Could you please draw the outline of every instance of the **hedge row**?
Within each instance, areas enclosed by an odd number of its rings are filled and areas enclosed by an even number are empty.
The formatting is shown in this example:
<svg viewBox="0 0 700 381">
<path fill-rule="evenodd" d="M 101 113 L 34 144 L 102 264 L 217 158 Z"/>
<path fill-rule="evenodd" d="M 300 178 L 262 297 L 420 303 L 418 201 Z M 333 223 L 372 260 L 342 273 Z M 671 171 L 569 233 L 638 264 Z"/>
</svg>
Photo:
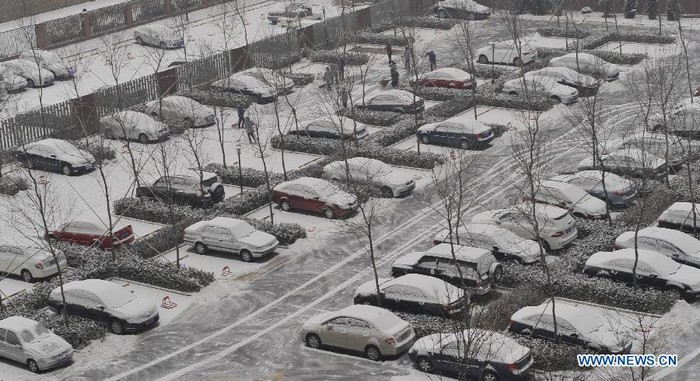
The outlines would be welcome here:
<svg viewBox="0 0 700 381">
<path fill-rule="evenodd" d="M 405 115 L 397 112 L 385 111 L 379 111 L 351 108 L 353 109 L 348 108 L 340 111 L 343 116 L 350 118 L 360 123 L 376 126 L 389 126 L 397 122 L 397 119 L 402 119 L 407 117 Z M 357 102 L 361 104 L 361 99 Z"/>
<path fill-rule="evenodd" d="M 393 20 L 393 22 L 396 26 L 403 27 L 411 27 L 420 28 L 435 29 L 448 30 L 455 26 L 459 22 L 455 20 L 439 18 L 426 16 L 406 16 Z"/>
<path fill-rule="evenodd" d="M 6 176 L 0 177 L 0 194 L 3 194 L 11 196 L 15 195 L 21 191 L 28 190 L 30 187 L 29 181 L 23 177 L 11 176 Z"/>
<path fill-rule="evenodd" d="M 361 53 L 349 52 L 341 52 L 326 50 L 312 50 L 307 53 L 310 60 L 314 62 L 320 62 L 334 64 L 338 64 L 344 57 L 346 65 L 363 65 L 368 63 L 369 59 L 369 55 Z"/>
<path fill-rule="evenodd" d="M 624 53 L 620 54 L 618 50 L 581 50 L 582 53 L 588 53 L 598 57 L 605 61 L 613 64 L 632 65 L 638 64 L 646 58 L 646 54 L 638 53 Z M 563 49 L 553 48 L 537 48 L 537 56 L 544 61 L 547 61 L 552 58 L 572 52 Z"/>
<path fill-rule="evenodd" d="M 81 141 L 75 142 L 76 147 L 90 153 L 95 159 L 97 163 L 101 163 L 112 160 L 116 159 L 116 152 L 110 145 L 102 144 L 86 144 Z"/>
<path fill-rule="evenodd" d="M 592 50 L 597 48 L 610 42 L 617 41 L 640 43 L 670 44 L 675 42 L 676 38 L 671 34 L 661 35 L 643 32 L 623 32 L 619 34 L 613 31 L 608 31 L 590 35 L 578 42 L 581 49 L 585 49 Z M 575 48 L 576 41 L 569 44 L 569 48 Z"/>
<path fill-rule="evenodd" d="M 178 95 L 190 98 L 202 104 L 221 107 L 234 108 L 241 106 L 245 108 L 249 107 L 253 102 L 251 98 L 245 95 L 236 93 L 211 90 L 193 89 L 186 89 L 178 92 L 177 95 Z"/>
<path fill-rule="evenodd" d="M 538 33 L 542 36 L 549 37 L 560 37 L 577 38 L 582 39 L 587 37 L 594 33 L 592 30 L 585 28 L 576 28 L 572 27 L 567 29 L 555 26 L 546 26 L 544 27 L 538 27 L 537 29 Z"/>
<path fill-rule="evenodd" d="M 256 65 L 259 67 L 268 68 L 274 70 L 286 67 L 298 62 L 302 60 L 302 54 L 299 50 L 282 56 L 278 56 L 276 55 L 274 60 L 265 60 Z M 255 56 L 255 52 L 251 55 Z"/>
<path fill-rule="evenodd" d="M 402 35 L 400 32 L 395 36 L 391 34 L 380 33 L 376 33 L 365 31 L 355 34 L 356 42 L 361 43 L 384 45 L 388 43 L 394 46 L 403 46 L 409 44 L 409 38 Z"/>
</svg>

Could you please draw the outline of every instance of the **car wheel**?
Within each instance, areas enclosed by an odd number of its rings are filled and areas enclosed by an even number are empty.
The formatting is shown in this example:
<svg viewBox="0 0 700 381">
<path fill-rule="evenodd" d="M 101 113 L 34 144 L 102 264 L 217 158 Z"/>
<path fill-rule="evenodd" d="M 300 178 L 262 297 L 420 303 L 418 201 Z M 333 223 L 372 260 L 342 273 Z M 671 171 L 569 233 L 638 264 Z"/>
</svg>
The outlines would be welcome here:
<svg viewBox="0 0 700 381">
<path fill-rule="evenodd" d="M 143 45 L 144 43 L 141 37 L 136 37 L 136 39 L 135 39 L 137 44 Z"/>
<path fill-rule="evenodd" d="M 376 346 L 372 345 L 368 345 L 365 349 L 365 353 L 367 357 L 368 358 L 373 361 L 378 361 L 380 360 L 382 355 L 381 354 L 380 350 Z"/>
<path fill-rule="evenodd" d="M 543 241 L 542 246 L 545 252 L 548 253 L 552 251 L 551 247 L 549 243 L 545 241 Z"/>
<path fill-rule="evenodd" d="M 460 148 L 464 150 L 470 149 L 471 148 L 473 144 L 471 143 L 473 142 L 468 139 L 462 139 L 460 142 Z"/>
<path fill-rule="evenodd" d="M 324 214 L 328 219 L 332 219 L 335 217 L 335 213 L 334 212 L 331 208 L 327 208 L 325 209 L 324 210 Z"/>
<path fill-rule="evenodd" d="M 306 337 L 305 341 L 307 346 L 314 349 L 319 349 L 322 345 L 320 338 L 318 335 L 310 333 Z"/>
<path fill-rule="evenodd" d="M 183 121 L 183 126 L 188 129 L 192 128 L 194 127 L 194 123 L 192 119 L 188 117 L 185 117 Z"/>
<path fill-rule="evenodd" d="M 30 271 L 26 269 L 23 269 L 21 272 L 21 277 L 25 282 L 30 283 L 32 282 L 34 278 Z"/>
<path fill-rule="evenodd" d="M 381 188 L 382 197 L 389 198 L 395 197 L 391 188 L 387 186 L 385 186 Z"/>
<path fill-rule="evenodd" d="M 29 79 L 27 81 L 27 86 L 31 88 L 34 88 L 35 86 L 35 82 L 33 80 Z"/>
<path fill-rule="evenodd" d="M 480 381 L 499 381 L 500 379 L 498 375 L 494 372 L 489 370 L 484 370 L 481 376 Z"/>
<path fill-rule="evenodd" d="M 494 283 L 499 283 L 502 281 L 503 277 L 503 269 L 501 264 L 499 263 L 494 263 L 491 267 L 490 271 L 492 279 Z"/>
<path fill-rule="evenodd" d="M 422 135 L 421 138 L 421 143 L 425 144 L 429 144 L 430 140 L 428 135 Z"/>
<path fill-rule="evenodd" d="M 64 164 L 62 167 L 62 173 L 67 176 L 70 176 L 72 167 L 71 169 L 71 167 L 70 164 Z"/>
<path fill-rule="evenodd" d="M 557 96 L 551 96 L 550 99 L 554 101 L 556 103 L 562 103 L 561 99 Z"/>
<path fill-rule="evenodd" d="M 478 58 L 478 62 L 482 64 L 485 64 L 489 62 L 489 61 L 487 56 L 482 54 Z"/>
<path fill-rule="evenodd" d="M 291 206 L 289 202 L 286 200 L 285 200 L 281 202 L 280 206 L 283 211 L 287 211 L 287 212 L 291 210 Z"/>
<path fill-rule="evenodd" d="M 112 320 L 110 323 L 110 330 L 115 334 L 120 335 L 124 333 L 124 327 L 122 323 L 120 321 L 116 320 Z"/>
<path fill-rule="evenodd" d="M 423 371 L 421 372 L 429 373 L 433 371 L 433 366 L 431 361 L 427 357 L 421 356 L 416 359 L 416 363 L 415 363 L 418 370 Z"/>
<path fill-rule="evenodd" d="M 447 13 L 444 9 L 440 9 L 437 14 L 438 18 L 448 18 L 448 14 Z"/>
<path fill-rule="evenodd" d="M 201 242 L 196 242 L 194 248 L 196 253 L 201 255 L 205 254 L 207 250 L 206 245 L 205 245 Z"/>
<path fill-rule="evenodd" d="M 139 142 L 143 144 L 147 144 L 149 141 L 147 134 L 141 133 L 138 138 Z"/>
<path fill-rule="evenodd" d="M 160 119 L 157 112 L 153 112 L 150 114 L 152 118 L 159 120 Z"/>
<path fill-rule="evenodd" d="M 250 251 L 244 249 L 240 251 L 240 257 L 242 261 L 247 262 L 251 262 L 253 258 L 253 257 Z"/>
<path fill-rule="evenodd" d="M 519 94 L 515 91 L 511 91 L 509 94 L 509 95 L 516 96 Z"/>
<path fill-rule="evenodd" d="M 513 63 L 514 65 L 519 67 L 522 66 L 523 63 L 521 58 L 520 57 L 516 57 L 515 59 L 514 57 Z"/>
<path fill-rule="evenodd" d="M 27 365 L 29 370 L 34 373 L 39 373 L 40 371 L 38 365 L 35 360 L 31 359 L 28 359 L 27 361 Z"/>
<path fill-rule="evenodd" d="M 161 49 L 165 50 L 166 49 L 166 45 L 165 43 L 161 41 L 159 45 L 160 49 Z"/>
</svg>

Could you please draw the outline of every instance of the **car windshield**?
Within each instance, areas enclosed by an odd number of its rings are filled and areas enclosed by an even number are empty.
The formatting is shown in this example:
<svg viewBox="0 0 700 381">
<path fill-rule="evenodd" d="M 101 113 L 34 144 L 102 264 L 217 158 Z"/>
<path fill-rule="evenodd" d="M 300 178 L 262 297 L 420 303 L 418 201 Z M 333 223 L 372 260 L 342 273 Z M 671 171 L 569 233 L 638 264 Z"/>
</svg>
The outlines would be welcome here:
<svg viewBox="0 0 700 381">
<path fill-rule="evenodd" d="M 242 222 L 236 225 L 231 229 L 233 234 L 236 238 L 240 238 L 241 237 L 246 236 L 254 232 L 255 229 L 249 224 L 246 222 Z"/>
<path fill-rule="evenodd" d="M 661 274 L 672 274 L 676 272 L 680 269 L 682 265 L 669 258 L 665 257 L 666 260 L 656 262 L 653 267 Z"/>
<path fill-rule="evenodd" d="M 100 297 L 106 306 L 113 308 L 117 308 L 123 306 L 136 299 L 136 296 L 132 293 L 121 287 L 116 287 L 103 293 Z"/>
<path fill-rule="evenodd" d="M 46 327 L 41 324 L 37 324 L 30 329 L 26 329 L 21 331 L 19 335 L 22 341 L 26 343 L 38 342 L 47 337 L 50 336 L 50 331 Z"/>
<path fill-rule="evenodd" d="M 330 197 L 342 191 L 334 185 L 330 183 L 327 184 L 324 184 L 318 187 L 317 191 L 318 191 L 320 195 L 326 197 Z"/>
<path fill-rule="evenodd" d="M 404 321 L 392 313 L 387 312 L 382 314 L 379 319 L 374 319 L 370 322 L 374 325 L 380 330 L 384 332 L 388 331 L 392 328 L 402 323 Z"/>
</svg>

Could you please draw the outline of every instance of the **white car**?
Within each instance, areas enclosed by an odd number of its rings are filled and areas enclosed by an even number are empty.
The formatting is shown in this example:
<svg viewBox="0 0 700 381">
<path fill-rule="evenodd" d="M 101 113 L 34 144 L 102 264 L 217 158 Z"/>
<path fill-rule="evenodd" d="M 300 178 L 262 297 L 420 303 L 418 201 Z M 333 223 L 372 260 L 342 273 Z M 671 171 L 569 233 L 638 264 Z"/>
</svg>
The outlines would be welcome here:
<svg viewBox="0 0 700 381">
<path fill-rule="evenodd" d="M 66 63 L 56 52 L 38 49 L 33 50 L 28 50 L 20 53 L 19 58 L 35 63 L 36 61 L 44 69 L 51 71 L 56 79 L 67 79 L 73 76 L 76 71 L 75 67 Z"/>
<path fill-rule="evenodd" d="M 557 336 L 556 340 L 570 344 L 587 346 L 598 351 L 617 353 L 629 353 L 632 346 L 632 338 L 628 334 L 620 332 L 619 321 L 600 314 L 601 313 L 585 304 L 556 303 L 554 310 L 552 301 L 548 300 L 539 305 L 523 307 L 512 315 L 508 330 L 515 333 L 542 338 L 549 340 L 554 340 L 554 314 L 556 314 Z"/>
<path fill-rule="evenodd" d="M 598 170 L 584 170 L 571 174 L 558 175 L 552 178 L 552 180 L 563 182 L 580 187 L 591 195 L 608 203 L 613 207 L 621 207 L 628 206 L 638 195 L 633 183 L 629 180 L 615 174 Z"/>
<path fill-rule="evenodd" d="M 658 220 L 658 226 L 665 228 L 681 230 L 692 233 L 698 232 L 700 224 L 700 204 L 688 202 L 675 202 L 662 213 Z M 692 212 L 694 208 L 696 212 Z"/>
<path fill-rule="evenodd" d="M 390 111 L 402 113 L 415 113 L 422 112 L 425 108 L 424 99 L 405 90 L 393 89 L 391 90 L 386 90 L 372 96 L 368 96 L 363 105 L 362 99 L 354 106 L 358 109 L 365 109 L 377 111 Z"/>
<path fill-rule="evenodd" d="M 602 166 L 606 172 L 610 172 L 624 176 L 637 177 L 648 177 L 652 178 L 661 177 L 665 175 L 667 171 L 667 164 L 665 160 L 650 153 L 642 150 L 629 148 L 631 149 L 623 149 L 607 154 L 601 155 Z M 579 162 L 578 166 L 578 170 L 600 169 L 600 163 L 594 161 L 591 156 Z"/>
<path fill-rule="evenodd" d="M 105 137 L 112 139 L 121 139 L 136 140 L 144 144 L 151 142 L 155 142 L 165 139 L 169 134 L 168 126 L 161 122 L 157 121 L 145 114 L 135 111 L 128 110 L 119 112 L 100 118 L 100 127 Z"/>
<path fill-rule="evenodd" d="M 575 103 L 578 99 L 578 90 L 560 84 L 556 81 L 550 78 L 529 76 L 525 76 L 504 82 L 502 92 L 512 95 L 535 96 L 547 97 L 557 102 L 567 104 Z"/>
<path fill-rule="evenodd" d="M 216 217 L 210 220 L 197 222 L 184 230 L 184 242 L 191 244 L 199 255 L 211 250 L 237 253 L 244 262 L 249 262 L 256 258 L 260 258 L 273 252 L 279 244 L 278 240 L 273 235 L 257 230 L 247 222 L 239 219 L 224 217 Z"/>
<path fill-rule="evenodd" d="M 0 320 L 0 357 L 21 363 L 26 364 L 29 370 L 35 373 L 60 366 L 72 360 L 73 347 L 61 337 L 57 335 L 38 322 L 21 316 L 12 316 Z"/>
<path fill-rule="evenodd" d="M 295 85 L 292 80 L 270 69 L 254 67 L 241 71 L 241 74 L 249 75 L 258 79 L 267 85 L 273 90 L 277 89 L 279 94 L 286 94 L 291 93 Z"/>
<path fill-rule="evenodd" d="M 25 79 L 28 87 L 34 88 L 35 87 L 44 87 L 53 85 L 54 81 L 54 75 L 49 71 L 38 66 L 36 62 L 20 59 L 13 60 L 0 63 L 0 71 L 4 76 L 7 73 L 13 74 L 21 77 Z"/>
<path fill-rule="evenodd" d="M 535 234 L 534 223 L 532 219 L 532 211 L 533 205 L 529 202 L 506 209 L 500 209 L 483 212 L 472 217 L 471 222 L 475 223 L 496 225 L 511 231 L 521 237 L 529 239 L 536 240 L 538 235 L 544 242 L 545 249 L 549 251 L 563 248 L 574 240 L 578 234 L 576 223 L 568 210 L 545 204 L 535 203 L 534 208 L 539 234 Z"/>
<path fill-rule="evenodd" d="M 292 135 L 304 136 L 314 138 L 340 139 L 355 140 L 363 139 L 370 136 L 366 126 L 349 118 L 341 117 L 339 121 L 338 118 L 333 117 L 329 118 L 320 118 L 310 122 L 298 130 L 295 125 L 290 125 L 287 134 Z"/>
<path fill-rule="evenodd" d="M 352 305 L 337 311 L 324 313 L 310 318 L 303 325 L 301 329 L 301 339 L 308 346 L 315 349 L 319 349 L 323 346 L 339 348 L 365 353 L 368 358 L 375 361 L 380 360 L 383 356 L 398 355 L 408 350 L 414 341 L 415 334 L 411 324 L 403 320 L 388 310 L 368 305 Z"/>
<path fill-rule="evenodd" d="M 58 172 L 68 175 L 87 172 L 93 169 L 95 164 L 95 159 L 93 155 L 88 152 L 78 148 L 70 142 L 63 140 L 50 138 L 32 142 L 16 148 L 17 161 L 30 168 Z"/>
<path fill-rule="evenodd" d="M 670 257 L 680 263 L 695 267 L 700 267 L 700 241 L 692 236 L 681 231 L 660 227 L 647 227 L 638 231 L 637 236 L 637 248 L 658 252 Z M 615 249 L 633 249 L 635 245 L 634 231 L 629 231 L 620 234 L 615 241 Z"/>
<path fill-rule="evenodd" d="M 678 168 L 690 157 L 689 148 L 683 145 L 687 143 L 677 136 L 668 133 L 668 143 L 666 135 L 662 133 L 644 132 L 639 132 L 628 135 L 624 137 L 620 148 L 625 149 L 635 149 L 644 150 L 660 158 L 666 158 L 666 151 L 668 147 L 668 165 L 672 168 Z M 692 147 L 693 151 L 699 147 Z"/>
<path fill-rule="evenodd" d="M 431 123 L 426 124 L 418 128 L 417 133 L 417 139 L 423 144 L 435 144 L 452 146 L 456 146 L 465 149 L 477 148 L 485 145 L 494 140 L 495 136 L 491 128 L 481 122 L 465 116 L 457 116 L 441 122 Z"/>
<path fill-rule="evenodd" d="M 255 97 L 260 102 L 269 102 L 274 100 L 278 94 L 276 90 L 261 80 L 251 75 L 240 72 L 239 73 L 235 73 L 228 77 L 211 83 L 210 87 L 215 90 L 227 92 L 235 92 Z"/>
<path fill-rule="evenodd" d="M 107 323 L 111 331 L 116 334 L 123 334 L 127 332 L 141 330 L 152 326 L 158 322 L 159 318 L 158 307 L 152 302 L 140 297 L 115 283 L 97 279 L 88 279 L 69 282 L 63 285 L 63 294 L 65 298 L 65 306 L 62 297 L 60 286 L 53 290 L 48 297 L 48 307 L 56 313 L 63 311 L 70 315 L 74 315 L 101 322 Z"/>
<path fill-rule="evenodd" d="M 181 96 L 174 95 L 168 96 L 146 103 L 144 113 L 152 116 L 169 125 L 181 125 L 186 128 L 201 127 L 211 125 L 215 123 L 215 113 L 213 107 L 205 106 L 192 99 Z"/>
<path fill-rule="evenodd" d="M 548 78 L 553 80 L 562 85 L 573 87 L 580 90 L 592 90 L 598 88 L 598 81 L 591 76 L 580 73 L 572 69 L 561 67 L 553 67 L 549 66 L 538 70 L 528 72 L 524 74 L 524 77 L 543 78 Z"/>
<path fill-rule="evenodd" d="M 511 41 L 504 41 L 502 42 L 494 43 L 479 49 L 475 54 L 478 63 L 482 64 L 493 63 L 520 66 L 534 61 L 537 54 L 535 50 L 530 47 L 527 43 L 522 43 L 520 47 L 520 55 L 514 43 Z"/>
<path fill-rule="evenodd" d="M 609 82 L 619 78 L 619 70 L 613 65 L 598 57 L 588 53 L 569 53 L 562 56 L 553 58 L 549 61 L 549 66 L 554 67 L 562 67 L 571 69 L 583 74 L 589 75 L 602 78 Z"/>
<path fill-rule="evenodd" d="M 465 224 L 457 229 L 457 234 L 449 235 L 449 229 L 444 229 L 440 231 L 434 236 L 433 241 L 434 245 L 451 242 L 460 245 L 470 246 L 492 251 L 493 255 L 500 260 L 514 260 L 520 263 L 533 263 L 540 260 L 540 251 L 539 244 L 534 240 L 523 238 L 504 228 L 488 224 Z"/>
<path fill-rule="evenodd" d="M 412 82 L 420 86 L 431 87 L 453 88 L 456 89 L 472 89 L 477 85 L 473 75 L 460 69 L 448 67 L 443 68 L 438 68 L 432 71 L 412 77 Z"/>
<path fill-rule="evenodd" d="M 431 12 L 436 14 L 440 18 L 464 19 L 475 20 L 487 19 L 491 13 L 490 8 L 480 4 L 473 0 L 440 0 L 431 8 Z"/>
<path fill-rule="evenodd" d="M 685 98 L 673 106 L 672 110 L 667 110 L 666 121 L 661 112 L 655 113 L 649 116 L 649 127 L 651 131 L 662 131 L 667 123 L 672 127 L 667 130 L 675 135 L 697 139 L 700 135 L 700 128 L 697 127 L 700 120 L 700 101 L 695 97 L 690 98 Z"/>
<path fill-rule="evenodd" d="M 26 88 L 28 84 L 26 79 L 18 75 L 8 71 L 3 71 L 2 67 L 0 67 L 0 76 L 4 81 L 5 89 L 8 93 L 17 92 L 21 91 Z"/>
<path fill-rule="evenodd" d="M 336 161 L 330 163 L 323 167 L 322 177 L 327 179 L 349 181 L 357 181 L 370 183 L 380 188 L 386 196 L 395 197 L 402 197 L 412 192 L 415 187 L 415 182 L 412 176 L 397 170 L 379 160 L 361 157 L 356 157 L 341 161 Z M 346 178 L 349 172 L 350 179 Z"/>
<path fill-rule="evenodd" d="M 605 202 L 588 194 L 585 190 L 575 185 L 560 181 L 544 180 L 536 183 L 535 196 L 535 201 L 559 207 L 570 210 L 574 216 L 583 218 L 596 219 L 600 219 L 607 218 L 607 210 Z M 524 196 L 523 201 L 530 201 L 528 196 Z"/>
<path fill-rule="evenodd" d="M 161 49 L 174 48 L 180 48 L 184 47 L 184 42 L 183 37 L 170 27 L 160 24 L 150 24 L 137 28 L 134 32 L 134 38 L 137 44 L 148 45 L 160 47 Z"/>
<path fill-rule="evenodd" d="M 31 282 L 36 279 L 48 277 L 57 274 L 59 270 L 64 271 L 67 267 L 67 260 L 64 254 L 60 250 L 56 250 L 57 262 L 49 250 L 37 247 L 22 247 L 14 244 L 6 243 L 0 243 L 0 272 L 4 272 L 7 274 L 19 275 L 26 282 Z"/>
</svg>

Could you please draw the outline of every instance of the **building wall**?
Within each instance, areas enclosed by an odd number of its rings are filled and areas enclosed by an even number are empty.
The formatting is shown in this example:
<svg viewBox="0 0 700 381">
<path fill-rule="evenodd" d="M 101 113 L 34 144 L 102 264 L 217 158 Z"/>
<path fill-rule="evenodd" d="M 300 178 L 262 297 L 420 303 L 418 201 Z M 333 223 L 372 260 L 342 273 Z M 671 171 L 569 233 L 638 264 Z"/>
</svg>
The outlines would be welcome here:
<svg viewBox="0 0 700 381">
<path fill-rule="evenodd" d="M 39 14 L 41 13 L 79 4 L 84 3 L 88 0 L 0 0 L 0 9 L 3 9 L 0 13 L 0 22 L 5 22 Z"/>
</svg>

